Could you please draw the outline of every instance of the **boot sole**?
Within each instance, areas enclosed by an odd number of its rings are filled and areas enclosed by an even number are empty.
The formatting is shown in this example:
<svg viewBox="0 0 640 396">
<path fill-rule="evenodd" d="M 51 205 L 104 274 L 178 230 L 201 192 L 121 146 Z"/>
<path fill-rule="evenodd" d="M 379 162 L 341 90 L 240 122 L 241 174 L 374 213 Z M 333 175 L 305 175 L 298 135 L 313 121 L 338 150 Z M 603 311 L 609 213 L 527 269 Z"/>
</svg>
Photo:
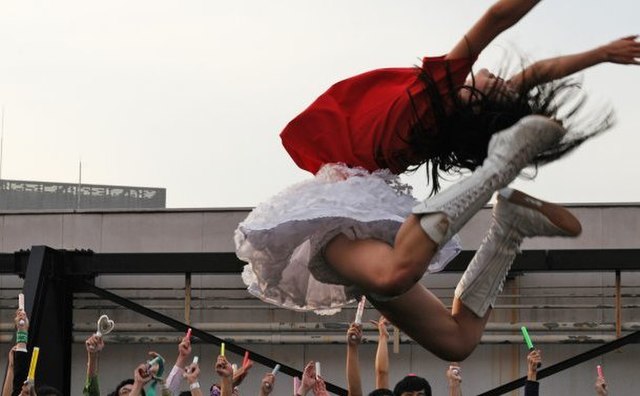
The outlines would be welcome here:
<svg viewBox="0 0 640 396">
<path fill-rule="evenodd" d="M 535 210 L 541 213 L 552 223 L 557 227 L 565 232 L 567 236 L 576 237 L 580 235 L 582 231 L 581 223 L 570 211 L 560 205 L 540 200 L 518 190 L 513 189 L 509 196 L 505 196 L 501 190 L 499 193 L 502 197 L 511 203 Z"/>
</svg>

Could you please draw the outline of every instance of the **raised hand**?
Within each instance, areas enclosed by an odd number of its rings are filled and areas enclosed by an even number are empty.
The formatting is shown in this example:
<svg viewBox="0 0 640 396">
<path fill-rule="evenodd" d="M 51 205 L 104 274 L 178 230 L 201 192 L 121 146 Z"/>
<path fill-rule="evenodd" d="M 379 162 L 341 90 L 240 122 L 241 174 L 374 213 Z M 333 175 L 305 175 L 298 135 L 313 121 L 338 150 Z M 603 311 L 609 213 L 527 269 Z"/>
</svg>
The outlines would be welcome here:
<svg viewBox="0 0 640 396">
<path fill-rule="evenodd" d="M 25 311 L 19 309 L 16 311 L 16 315 L 14 321 L 17 330 L 20 330 L 27 331 L 29 327 L 29 323 L 27 315 Z"/>
<path fill-rule="evenodd" d="M 315 396 L 329 396 L 329 394 L 326 388 L 326 385 L 324 381 L 321 377 L 318 377 L 315 384 L 313 389 L 314 393 Z"/>
<path fill-rule="evenodd" d="M 216 362 L 215 366 L 215 370 L 221 378 L 231 378 L 233 374 L 233 370 L 231 365 L 225 356 L 219 355 Z"/>
<path fill-rule="evenodd" d="M 607 396 L 608 394 L 606 387 L 606 382 L 604 378 L 602 377 L 597 377 L 595 385 L 595 389 L 596 395 L 601 396 Z"/>
<path fill-rule="evenodd" d="M 461 369 L 459 365 L 458 364 L 454 362 L 449 365 L 447 370 L 446 372 L 446 376 L 450 387 L 459 387 L 462 381 L 461 373 Z"/>
<path fill-rule="evenodd" d="M 605 52 L 607 62 L 622 64 L 629 64 L 640 65 L 640 41 L 638 41 L 638 35 L 632 35 L 614 41 L 600 48 Z"/>
<path fill-rule="evenodd" d="M 274 388 L 275 379 L 275 375 L 269 372 L 270 373 L 266 373 L 261 382 L 260 394 L 263 396 L 269 395 L 273 390 Z"/>
<path fill-rule="evenodd" d="M 376 326 L 378 328 L 379 336 L 388 337 L 389 337 L 389 335 L 387 327 L 389 323 L 384 316 L 381 316 L 378 321 L 371 320 L 370 322 Z"/>
<path fill-rule="evenodd" d="M 97 336 L 95 333 L 88 338 L 85 342 L 86 349 L 89 354 L 93 354 L 98 353 L 104 348 L 104 342 L 102 338 L 103 337 Z"/>
<path fill-rule="evenodd" d="M 192 363 L 185 368 L 185 371 L 183 375 L 186 380 L 191 384 L 197 382 L 198 382 L 199 375 L 200 373 L 200 369 L 198 363 Z"/>
<path fill-rule="evenodd" d="M 355 346 L 360 344 L 362 340 L 362 325 L 354 323 L 352 323 L 349 328 L 347 332 L 347 339 L 348 345 L 353 346 Z"/>
</svg>

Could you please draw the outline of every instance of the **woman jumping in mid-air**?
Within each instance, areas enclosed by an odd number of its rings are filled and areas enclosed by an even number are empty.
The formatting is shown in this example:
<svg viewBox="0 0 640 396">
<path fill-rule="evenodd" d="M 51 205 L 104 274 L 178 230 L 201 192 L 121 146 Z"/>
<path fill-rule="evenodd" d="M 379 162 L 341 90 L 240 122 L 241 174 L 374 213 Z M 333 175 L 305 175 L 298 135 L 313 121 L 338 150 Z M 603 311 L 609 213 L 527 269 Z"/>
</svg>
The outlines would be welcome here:
<svg viewBox="0 0 640 396">
<path fill-rule="evenodd" d="M 610 126 L 610 112 L 588 123 L 591 129 L 576 134 L 570 124 L 582 102 L 561 112 L 568 115 L 559 122 L 558 109 L 573 85 L 561 78 L 599 63 L 639 64 L 640 46 L 636 36 L 623 38 L 590 51 L 536 62 L 505 81 L 483 68 L 467 79 L 477 55 L 499 34 L 516 23 L 539 2 L 532 0 L 499 0 L 485 13 L 446 56 L 424 58 L 421 68 L 390 68 L 371 71 L 337 83 L 288 124 L 281 135 L 284 146 L 298 166 L 315 174 L 315 178 L 296 184 L 258 206 L 237 229 L 235 237 L 238 257 L 248 262 L 243 275 L 251 293 L 268 302 L 291 309 L 331 313 L 363 293 L 382 314 L 422 346 L 448 361 L 460 361 L 470 354 L 479 342 L 491 308 L 523 238 L 538 236 L 577 236 L 581 231 L 580 223 L 566 209 L 506 188 L 525 166 L 549 163 Z M 425 273 L 443 267 L 459 250 L 455 235 L 497 190 L 499 194 L 489 231 L 456 288 L 452 311 L 447 310 L 441 301 L 418 282 Z M 424 164 L 428 167 L 433 194 L 438 192 L 440 173 L 468 169 L 474 171 L 468 178 L 419 203 L 396 175 Z"/>
</svg>

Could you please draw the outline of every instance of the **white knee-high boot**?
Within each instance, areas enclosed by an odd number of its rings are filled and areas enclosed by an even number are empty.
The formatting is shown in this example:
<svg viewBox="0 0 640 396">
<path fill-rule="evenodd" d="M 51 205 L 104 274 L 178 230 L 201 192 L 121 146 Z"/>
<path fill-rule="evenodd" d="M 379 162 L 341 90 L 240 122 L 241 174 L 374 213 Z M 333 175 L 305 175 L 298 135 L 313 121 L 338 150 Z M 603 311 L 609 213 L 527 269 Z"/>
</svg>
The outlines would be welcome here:
<svg viewBox="0 0 640 396">
<path fill-rule="evenodd" d="M 488 146 L 488 154 L 482 166 L 476 169 L 470 176 L 433 197 L 427 199 L 413 208 L 413 213 L 421 216 L 420 225 L 433 241 L 442 246 L 479 210 L 486 204 L 496 190 L 505 187 L 540 153 L 556 144 L 566 132 L 559 124 L 545 117 L 535 115 L 525 117 L 511 127 L 494 135 Z"/>
<path fill-rule="evenodd" d="M 542 236 L 578 236 L 581 231 L 580 222 L 569 212 L 560 206 L 542 201 L 536 199 L 516 190 L 504 189 L 499 192 L 498 201 L 493 211 L 492 223 L 481 245 L 463 275 L 456 288 L 455 295 L 462 303 L 479 317 L 484 317 L 489 307 L 493 305 L 497 296 L 501 291 L 507 274 L 519 249 L 521 242 L 525 237 Z"/>
</svg>

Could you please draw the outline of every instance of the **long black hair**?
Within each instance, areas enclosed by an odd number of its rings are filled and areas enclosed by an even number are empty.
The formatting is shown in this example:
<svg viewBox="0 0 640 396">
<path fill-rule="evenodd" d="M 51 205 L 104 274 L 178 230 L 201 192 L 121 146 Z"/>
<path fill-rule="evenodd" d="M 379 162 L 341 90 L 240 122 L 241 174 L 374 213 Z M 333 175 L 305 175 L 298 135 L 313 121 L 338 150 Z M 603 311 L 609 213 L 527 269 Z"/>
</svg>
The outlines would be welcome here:
<svg viewBox="0 0 640 396">
<path fill-rule="evenodd" d="M 447 69 L 448 93 L 444 98 L 428 70 L 418 67 L 417 71 L 426 89 L 422 97 L 410 97 L 413 108 L 413 118 L 407 140 L 408 151 L 393 153 L 383 160 L 388 168 L 414 170 L 425 164 L 432 195 L 440 190 L 439 180 L 446 174 L 475 169 L 482 164 L 487 155 L 487 148 L 492 135 L 511 126 L 527 115 L 538 114 L 554 119 L 561 123 L 568 131 L 561 141 L 535 158 L 533 165 L 538 166 L 555 160 L 567 154 L 592 137 L 609 129 L 614 123 L 613 111 L 607 106 L 585 114 L 584 108 L 587 97 L 580 89 L 579 81 L 573 78 L 566 78 L 528 88 L 527 80 L 517 90 L 506 95 L 502 92 L 495 92 L 496 83 L 489 92 L 483 93 L 476 88 L 473 76 L 471 85 L 455 86 L 451 74 Z M 429 118 L 432 122 L 424 123 L 425 116 L 418 113 L 417 100 L 426 100 L 428 104 Z M 464 100 L 460 94 L 461 90 L 467 90 L 469 94 Z M 531 81 L 536 81 L 536 76 L 530 76 Z M 502 67 L 501 74 L 508 68 Z"/>
</svg>

